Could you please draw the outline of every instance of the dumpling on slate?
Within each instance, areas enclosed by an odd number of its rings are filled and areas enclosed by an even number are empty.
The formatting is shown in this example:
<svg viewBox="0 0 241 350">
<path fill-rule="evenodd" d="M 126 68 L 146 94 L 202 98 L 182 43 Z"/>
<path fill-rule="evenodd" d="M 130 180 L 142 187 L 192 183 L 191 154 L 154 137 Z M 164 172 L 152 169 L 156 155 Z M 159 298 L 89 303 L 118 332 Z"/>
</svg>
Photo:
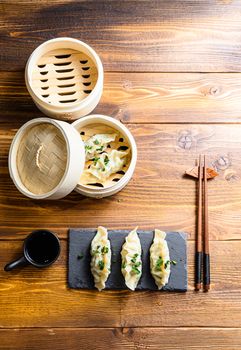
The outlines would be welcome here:
<svg viewBox="0 0 241 350">
<path fill-rule="evenodd" d="M 91 243 L 91 247 L 90 251 L 91 255 L 91 272 L 94 278 L 95 287 L 100 291 L 105 288 L 105 283 L 107 280 L 111 270 L 111 251 L 110 242 L 108 239 L 108 233 L 106 228 L 99 226 L 96 234 Z"/>
<path fill-rule="evenodd" d="M 154 238 L 153 242 L 150 248 L 150 267 L 151 273 L 153 277 L 158 288 L 159 289 L 160 289 L 167 284 L 169 279 L 170 273 L 170 264 L 169 249 L 167 243 L 165 239 L 166 235 L 166 233 L 157 229 L 155 231 Z"/>
<path fill-rule="evenodd" d="M 122 260 L 121 270 L 123 275 L 125 279 L 125 283 L 128 288 L 134 291 L 137 285 L 142 273 L 141 246 L 140 240 L 137 233 L 137 227 L 132 231 L 130 232 L 126 238 L 122 248 L 121 254 Z"/>
</svg>

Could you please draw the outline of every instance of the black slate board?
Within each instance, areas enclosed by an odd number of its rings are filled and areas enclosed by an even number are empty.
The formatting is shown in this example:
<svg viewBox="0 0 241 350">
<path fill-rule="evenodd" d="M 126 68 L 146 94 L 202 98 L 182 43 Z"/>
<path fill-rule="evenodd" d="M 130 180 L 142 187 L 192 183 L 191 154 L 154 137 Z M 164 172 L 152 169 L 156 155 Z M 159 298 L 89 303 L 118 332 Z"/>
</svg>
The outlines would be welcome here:
<svg viewBox="0 0 241 350">
<path fill-rule="evenodd" d="M 90 269 L 90 244 L 97 231 L 92 229 L 69 229 L 69 250 L 68 273 L 68 284 L 70 288 L 79 289 L 95 289 L 92 275 Z M 178 263 L 175 266 L 171 264 L 171 272 L 168 284 L 161 289 L 167 291 L 183 292 L 187 291 L 187 263 L 186 240 L 186 234 L 177 232 L 167 232 L 166 239 L 169 248 L 170 258 Z M 121 271 L 121 259 L 120 252 L 126 237 L 130 231 L 116 230 L 108 231 L 108 237 L 111 243 L 112 254 L 111 263 L 111 273 L 106 283 L 106 289 L 118 289 L 116 290 L 128 289 L 125 284 Z M 149 248 L 153 241 L 154 231 L 138 231 L 139 236 L 142 248 L 142 275 L 137 286 L 136 290 L 158 290 L 150 273 L 150 267 Z M 83 258 L 78 259 L 79 254 L 83 254 Z"/>
</svg>

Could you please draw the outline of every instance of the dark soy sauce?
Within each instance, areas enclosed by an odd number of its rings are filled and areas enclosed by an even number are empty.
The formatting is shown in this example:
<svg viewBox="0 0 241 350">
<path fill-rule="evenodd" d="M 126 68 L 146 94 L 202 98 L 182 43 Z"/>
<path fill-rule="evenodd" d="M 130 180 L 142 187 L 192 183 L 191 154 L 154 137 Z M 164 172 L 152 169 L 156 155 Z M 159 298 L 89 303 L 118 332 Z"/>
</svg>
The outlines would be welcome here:
<svg viewBox="0 0 241 350">
<path fill-rule="evenodd" d="M 48 264 L 55 260 L 59 253 L 59 246 L 57 238 L 49 232 L 44 230 L 42 231 L 36 232 L 34 235 L 30 236 L 27 242 L 26 247 L 26 252 L 30 260 L 37 264 L 43 265 Z"/>
</svg>

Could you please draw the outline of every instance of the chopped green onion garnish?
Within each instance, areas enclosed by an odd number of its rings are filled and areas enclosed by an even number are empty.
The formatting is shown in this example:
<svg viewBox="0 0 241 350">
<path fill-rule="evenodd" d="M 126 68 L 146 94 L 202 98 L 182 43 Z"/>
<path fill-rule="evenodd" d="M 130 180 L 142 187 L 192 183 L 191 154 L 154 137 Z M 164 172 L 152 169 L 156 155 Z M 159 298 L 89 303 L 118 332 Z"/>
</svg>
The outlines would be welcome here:
<svg viewBox="0 0 241 350">
<path fill-rule="evenodd" d="M 126 263 L 124 261 L 121 266 L 122 269 L 125 269 L 126 265 Z"/>
<path fill-rule="evenodd" d="M 102 246 L 101 253 L 104 254 L 108 253 L 109 249 L 108 247 L 104 246 L 103 248 Z"/>
<path fill-rule="evenodd" d="M 95 255 L 99 254 L 100 253 L 99 248 L 100 250 L 100 245 L 99 245 L 95 248 L 97 249 L 93 251 L 92 254 Z"/>
<path fill-rule="evenodd" d="M 140 274 L 141 273 L 139 269 L 138 271 L 138 268 L 134 266 L 132 266 L 132 272 L 134 272 L 136 274 Z"/>
<path fill-rule="evenodd" d="M 104 261 L 100 260 L 98 263 L 98 265 L 101 271 L 102 270 L 104 269 L 104 264 L 105 266 Z"/>
<path fill-rule="evenodd" d="M 137 259 L 138 255 L 138 253 L 135 253 L 133 256 L 133 258 L 131 260 L 132 263 L 135 263 Z"/>
<path fill-rule="evenodd" d="M 104 163 L 106 166 L 109 162 L 109 159 L 107 155 L 106 155 L 104 159 Z"/>
<path fill-rule="evenodd" d="M 96 151 L 101 151 L 99 152 L 103 151 L 104 146 L 102 145 L 101 147 L 96 149 Z"/>
<path fill-rule="evenodd" d="M 157 271 L 161 271 L 161 267 L 163 264 L 163 260 L 161 256 L 159 256 L 159 258 L 157 260 L 155 268 Z"/>
<path fill-rule="evenodd" d="M 95 157 L 93 160 L 95 167 L 97 163 L 100 158 L 99 157 Z"/>
<path fill-rule="evenodd" d="M 167 269 L 168 265 L 171 264 L 175 265 L 178 263 L 174 260 L 169 261 L 171 260 L 167 260 L 164 265 L 164 268 Z"/>
<path fill-rule="evenodd" d="M 92 149 L 92 146 L 88 145 L 85 145 L 85 150 L 87 151 Z"/>
</svg>

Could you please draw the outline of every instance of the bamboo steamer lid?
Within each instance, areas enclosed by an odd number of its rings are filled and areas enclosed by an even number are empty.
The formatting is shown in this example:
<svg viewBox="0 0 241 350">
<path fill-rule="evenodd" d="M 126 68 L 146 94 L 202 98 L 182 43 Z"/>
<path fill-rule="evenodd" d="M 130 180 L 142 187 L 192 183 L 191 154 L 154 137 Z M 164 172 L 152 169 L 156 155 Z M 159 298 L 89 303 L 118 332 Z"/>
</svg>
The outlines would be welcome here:
<svg viewBox="0 0 241 350">
<path fill-rule="evenodd" d="M 84 145 L 78 132 L 72 126 L 65 122 L 46 118 L 40 118 L 32 120 L 24 125 L 19 129 L 12 142 L 9 154 L 9 165 L 10 175 L 19 191 L 30 198 L 39 199 L 56 199 L 64 197 L 74 189 L 80 177 L 84 167 L 85 159 L 85 154 Z"/>
</svg>

